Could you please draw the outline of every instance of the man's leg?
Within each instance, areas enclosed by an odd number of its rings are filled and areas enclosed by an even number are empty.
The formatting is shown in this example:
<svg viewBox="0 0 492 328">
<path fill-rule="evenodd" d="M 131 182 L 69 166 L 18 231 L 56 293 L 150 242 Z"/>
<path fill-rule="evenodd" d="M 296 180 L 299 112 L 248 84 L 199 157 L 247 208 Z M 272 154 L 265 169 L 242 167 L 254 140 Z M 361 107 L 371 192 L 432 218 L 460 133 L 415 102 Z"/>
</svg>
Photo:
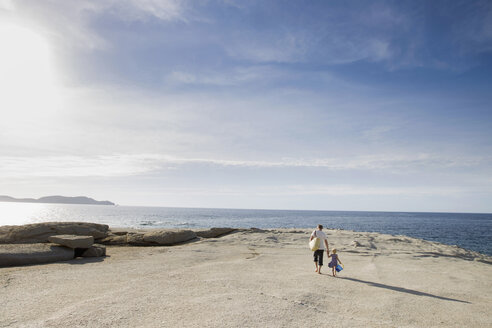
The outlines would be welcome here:
<svg viewBox="0 0 492 328">
<path fill-rule="evenodd" d="M 316 251 L 319 252 L 318 255 L 318 274 L 321 274 L 321 268 L 323 265 L 323 258 L 324 252 L 325 251 L 321 250 Z"/>
<path fill-rule="evenodd" d="M 315 272 L 318 272 L 318 255 L 317 251 L 314 251 L 313 255 L 314 259 L 315 266 L 316 268 Z"/>
</svg>

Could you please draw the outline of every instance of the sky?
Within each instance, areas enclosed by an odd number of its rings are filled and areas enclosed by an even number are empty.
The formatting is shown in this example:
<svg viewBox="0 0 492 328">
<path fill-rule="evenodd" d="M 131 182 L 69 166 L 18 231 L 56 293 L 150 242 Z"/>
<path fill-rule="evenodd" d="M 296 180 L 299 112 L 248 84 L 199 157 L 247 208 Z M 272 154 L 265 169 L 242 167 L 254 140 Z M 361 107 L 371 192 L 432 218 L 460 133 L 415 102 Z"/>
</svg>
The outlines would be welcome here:
<svg viewBox="0 0 492 328">
<path fill-rule="evenodd" d="M 234 208 L 393 211 L 492 212 L 492 3 L 488 1 L 365 1 L 105 0 L 0 0 L 0 194 L 18 197 L 40 197 L 49 195 L 86 196 L 123 205 Z"/>
</svg>

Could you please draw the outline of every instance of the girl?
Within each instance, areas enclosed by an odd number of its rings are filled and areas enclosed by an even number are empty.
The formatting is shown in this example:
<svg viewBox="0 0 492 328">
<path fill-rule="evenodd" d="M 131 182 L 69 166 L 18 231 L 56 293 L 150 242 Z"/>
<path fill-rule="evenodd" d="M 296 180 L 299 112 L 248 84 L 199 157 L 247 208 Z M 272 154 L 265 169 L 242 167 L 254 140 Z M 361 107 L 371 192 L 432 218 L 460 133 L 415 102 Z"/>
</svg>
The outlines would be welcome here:
<svg viewBox="0 0 492 328">
<path fill-rule="evenodd" d="M 336 276 L 336 267 L 338 263 L 343 264 L 338 257 L 337 253 L 336 255 L 337 250 L 335 249 L 333 249 L 331 257 L 331 261 L 328 265 L 331 269 L 332 267 L 332 272 L 333 276 Z"/>
</svg>

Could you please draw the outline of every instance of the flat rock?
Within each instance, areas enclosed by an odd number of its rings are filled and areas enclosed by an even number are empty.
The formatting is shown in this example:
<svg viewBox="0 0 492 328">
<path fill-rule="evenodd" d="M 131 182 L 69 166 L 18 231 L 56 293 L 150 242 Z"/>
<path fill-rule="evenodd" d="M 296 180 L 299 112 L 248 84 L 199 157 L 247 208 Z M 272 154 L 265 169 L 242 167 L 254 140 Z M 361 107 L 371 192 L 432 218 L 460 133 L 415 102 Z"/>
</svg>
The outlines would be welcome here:
<svg viewBox="0 0 492 328">
<path fill-rule="evenodd" d="M 133 245 L 149 246 L 156 245 L 163 245 L 168 246 L 188 241 L 196 238 L 197 237 L 196 233 L 190 230 L 180 230 L 171 229 L 167 230 L 155 230 L 144 232 L 129 232 L 127 235 L 127 240 L 128 244 Z"/>
<path fill-rule="evenodd" d="M 46 243 L 35 243 L 33 244 L 10 244 L 0 245 L 0 267 L 15 266 L 34 264 L 50 263 L 54 262 L 70 260 L 74 258 L 74 251 L 73 249 Z"/>
<path fill-rule="evenodd" d="M 103 245 L 99 245 L 95 244 L 97 245 L 92 245 L 92 246 L 82 253 L 82 257 L 101 257 L 106 255 L 106 247 Z"/>
<path fill-rule="evenodd" d="M 236 231 L 236 229 L 232 228 L 215 228 L 215 227 L 210 229 L 204 230 L 196 231 L 196 235 L 199 237 L 206 238 L 214 238 Z"/>
<path fill-rule="evenodd" d="M 94 243 L 94 237 L 90 236 L 67 235 L 56 235 L 48 237 L 48 241 L 52 243 L 58 244 L 64 246 L 74 249 L 77 248 L 87 248 L 91 247 Z"/>
<path fill-rule="evenodd" d="M 95 239 L 102 239 L 108 235 L 108 225 L 82 222 L 48 222 L 46 223 L 41 223 L 13 226 L 0 226 L 0 244 L 23 243 L 37 243 L 48 242 L 48 237 L 55 235 L 61 235 L 65 234 L 76 235 L 91 236 Z"/>
</svg>

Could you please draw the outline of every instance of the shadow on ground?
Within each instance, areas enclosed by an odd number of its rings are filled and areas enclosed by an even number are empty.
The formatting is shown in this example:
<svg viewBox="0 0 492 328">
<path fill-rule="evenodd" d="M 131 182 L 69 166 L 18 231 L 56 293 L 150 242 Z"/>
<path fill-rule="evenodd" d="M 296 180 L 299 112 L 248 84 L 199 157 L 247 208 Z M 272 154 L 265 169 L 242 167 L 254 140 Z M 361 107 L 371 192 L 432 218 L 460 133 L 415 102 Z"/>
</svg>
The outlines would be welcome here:
<svg viewBox="0 0 492 328">
<path fill-rule="evenodd" d="M 105 258 L 109 257 L 111 256 L 104 256 L 100 257 L 89 257 L 83 258 L 79 257 L 72 260 L 66 261 L 65 263 L 73 265 L 79 265 L 89 263 L 103 262 Z M 64 262 L 59 262 L 62 263 Z"/>
<path fill-rule="evenodd" d="M 363 283 L 368 285 L 374 287 L 382 288 L 391 290 L 410 294 L 420 296 L 425 296 L 447 301 L 451 301 L 463 303 L 471 304 L 470 302 L 456 299 L 439 296 L 410 289 L 394 286 L 362 280 L 354 278 L 346 277 L 340 277 L 340 279 L 342 279 L 360 283 Z"/>
</svg>

